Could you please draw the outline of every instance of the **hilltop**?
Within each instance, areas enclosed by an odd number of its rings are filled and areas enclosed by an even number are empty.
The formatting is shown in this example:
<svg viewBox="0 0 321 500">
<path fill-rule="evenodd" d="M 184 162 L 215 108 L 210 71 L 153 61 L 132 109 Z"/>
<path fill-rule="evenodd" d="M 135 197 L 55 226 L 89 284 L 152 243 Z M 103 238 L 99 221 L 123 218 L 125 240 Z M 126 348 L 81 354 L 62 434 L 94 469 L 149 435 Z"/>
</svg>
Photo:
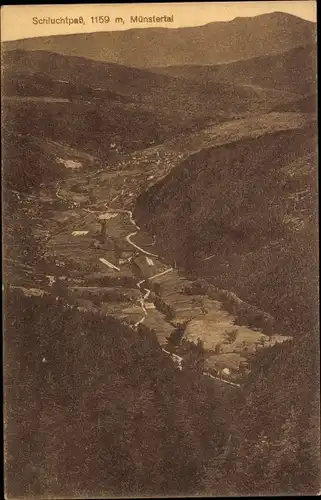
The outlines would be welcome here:
<svg viewBox="0 0 321 500">
<path fill-rule="evenodd" d="M 139 67 L 143 67 L 191 64 L 214 64 L 246 59 L 254 57 L 275 54 L 297 47 L 313 43 L 316 35 L 316 24 L 279 11 L 250 18 L 239 17 L 231 21 L 221 22 L 215 22 L 202 26 L 173 29 L 167 28 L 130 29 L 123 31 L 68 35 L 33 38 L 3 43 L 6 49 L 45 50 L 71 56 L 82 56 L 97 60 Z"/>
</svg>

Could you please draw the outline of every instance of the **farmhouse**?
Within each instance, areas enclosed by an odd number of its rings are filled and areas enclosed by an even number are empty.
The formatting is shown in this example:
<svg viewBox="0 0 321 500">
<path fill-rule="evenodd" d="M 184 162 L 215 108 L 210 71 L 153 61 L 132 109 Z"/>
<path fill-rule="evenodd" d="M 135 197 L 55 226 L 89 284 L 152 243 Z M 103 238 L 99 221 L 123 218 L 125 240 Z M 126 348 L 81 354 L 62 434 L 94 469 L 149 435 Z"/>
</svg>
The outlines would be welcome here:
<svg viewBox="0 0 321 500">
<path fill-rule="evenodd" d="M 246 358 L 243 357 L 236 353 L 226 353 L 228 354 L 213 355 L 208 358 L 205 362 L 205 367 L 209 373 L 219 376 L 234 378 L 248 372 L 248 364 Z"/>
</svg>

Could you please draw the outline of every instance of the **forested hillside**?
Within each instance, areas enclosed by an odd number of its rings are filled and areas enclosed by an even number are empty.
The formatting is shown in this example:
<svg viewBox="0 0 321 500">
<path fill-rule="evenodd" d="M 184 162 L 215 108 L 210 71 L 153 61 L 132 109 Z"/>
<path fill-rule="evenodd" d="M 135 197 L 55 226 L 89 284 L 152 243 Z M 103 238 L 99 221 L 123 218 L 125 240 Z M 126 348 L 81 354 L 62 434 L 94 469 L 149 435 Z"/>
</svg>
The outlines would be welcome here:
<svg viewBox="0 0 321 500">
<path fill-rule="evenodd" d="M 246 402 L 234 424 L 235 432 L 231 442 L 230 453 L 224 464 L 224 495 L 227 490 L 246 496 L 250 494 L 277 495 L 281 493 L 292 494 L 316 494 L 320 486 L 320 416 L 318 334 L 316 330 L 284 346 L 276 346 L 255 357 L 252 364 L 252 372 L 247 387 Z"/>
<path fill-rule="evenodd" d="M 44 149 L 27 135 L 19 135 L 12 131 L 4 130 L 5 142 L 5 149 L 3 153 L 6 163 L 6 168 L 4 171 L 3 180 L 6 190 L 6 199 L 10 197 L 9 190 L 15 190 L 24 193 L 31 193 L 38 189 L 42 183 L 58 180 L 66 176 L 66 169 L 57 160 L 54 155 L 45 154 Z"/>
<path fill-rule="evenodd" d="M 258 306 L 275 317 L 279 323 L 279 328 L 291 335 L 309 331 L 317 323 L 317 249 L 315 244 L 317 236 L 317 213 L 316 209 L 317 189 L 315 158 L 316 145 L 314 121 L 310 125 L 296 130 L 263 135 L 255 139 L 245 139 L 214 148 L 207 148 L 191 156 L 139 198 L 136 208 L 136 216 L 157 238 L 158 244 L 170 259 L 193 271 L 198 276 L 203 276 L 216 286 L 229 289 L 248 302 Z"/>
<path fill-rule="evenodd" d="M 146 495 L 176 493 L 245 494 L 252 493 L 260 494 L 316 492 L 319 483 L 318 452 L 319 433 L 318 364 L 316 337 L 304 337 L 289 344 L 276 346 L 252 359 L 252 373 L 242 398 L 233 392 L 224 394 L 192 371 L 179 372 L 159 348 L 155 338 L 137 333 L 113 319 L 79 311 L 52 297 L 25 297 L 20 293 L 8 290 L 6 294 L 5 340 L 5 429 L 7 436 L 6 490 L 10 497 L 18 497 L 30 489 L 34 496 L 85 493 L 89 496 L 142 494 Z"/>
<path fill-rule="evenodd" d="M 155 338 L 137 333 L 113 319 L 89 313 L 83 313 L 53 297 L 25 297 L 21 292 L 7 290 L 5 298 L 5 388 L 6 472 L 6 495 L 11 498 L 21 497 L 30 489 L 34 499 L 44 495 L 53 497 L 85 495 L 94 496 L 173 494 L 178 491 L 186 494 L 197 493 L 204 488 L 206 464 L 212 457 L 221 453 L 228 436 L 229 412 L 227 402 L 212 384 L 208 384 L 193 372 L 182 374 L 161 350 Z M 235 397 L 231 396 L 230 404 L 236 405 Z"/>
</svg>

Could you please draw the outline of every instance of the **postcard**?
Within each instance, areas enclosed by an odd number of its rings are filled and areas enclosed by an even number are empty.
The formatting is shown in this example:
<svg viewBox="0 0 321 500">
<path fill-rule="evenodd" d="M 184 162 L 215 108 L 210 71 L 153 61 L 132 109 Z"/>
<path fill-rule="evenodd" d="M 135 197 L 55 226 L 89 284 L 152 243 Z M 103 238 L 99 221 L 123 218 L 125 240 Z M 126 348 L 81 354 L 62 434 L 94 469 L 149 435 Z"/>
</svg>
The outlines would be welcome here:
<svg viewBox="0 0 321 500">
<path fill-rule="evenodd" d="M 4 5 L 1 10 L 3 193 L 4 405 L 5 499 L 79 499 L 278 496 L 317 495 L 320 491 L 320 385 L 318 289 L 316 1 L 253 1 L 245 2 L 18 5 Z"/>
</svg>

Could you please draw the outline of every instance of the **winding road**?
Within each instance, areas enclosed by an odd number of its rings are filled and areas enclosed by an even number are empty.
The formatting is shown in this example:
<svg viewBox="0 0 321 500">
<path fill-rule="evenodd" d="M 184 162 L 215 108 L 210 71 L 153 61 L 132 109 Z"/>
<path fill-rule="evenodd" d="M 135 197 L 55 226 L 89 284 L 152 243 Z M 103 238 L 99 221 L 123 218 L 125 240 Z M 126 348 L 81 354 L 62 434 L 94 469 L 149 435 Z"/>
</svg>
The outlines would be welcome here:
<svg viewBox="0 0 321 500">
<path fill-rule="evenodd" d="M 107 211 L 114 213 L 127 214 L 129 218 L 130 223 L 136 228 L 136 231 L 130 233 L 124 238 L 127 242 L 142 254 L 160 258 L 157 254 L 149 252 L 138 245 L 130 239 L 137 234 L 140 228 L 134 219 L 133 214 L 131 210 L 112 208 L 106 202 L 104 205 Z M 145 278 L 137 283 L 137 287 L 141 293 L 141 296 L 139 300 L 143 313 L 142 318 L 133 325 L 136 327 L 144 321 L 148 314 L 145 304 L 145 302 L 148 298 L 152 290 L 145 288 L 142 290 L 146 292 L 144 296 L 141 289 L 141 285 L 147 280 Z M 151 280 L 166 274 L 174 270 L 172 267 L 162 272 L 156 274 L 148 278 L 148 280 Z M 84 208 L 83 210 L 89 213 L 101 213 L 103 210 L 92 210 L 89 208 Z M 132 257 L 127 260 L 131 261 Z M 59 192 L 56 192 L 58 197 Z M 60 195 L 59 198 L 63 198 Z M 112 201 L 116 199 L 114 198 Z"/>
<path fill-rule="evenodd" d="M 135 236 L 136 235 L 138 231 L 134 231 L 136 232 L 131 233 L 126 236 L 126 241 L 141 252 L 145 254 L 146 255 L 155 256 L 153 257 L 158 257 L 158 255 L 147 251 L 143 249 L 137 245 L 133 242 L 131 241 L 131 237 Z"/>
<path fill-rule="evenodd" d="M 134 324 L 132 328 L 136 329 L 139 324 L 143 323 L 145 319 L 148 315 L 148 311 L 146 307 L 146 302 L 152 290 L 145 288 L 141 289 L 143 284 L 156 278 L 164 275 L 173 271 L 172 267 L 169 268 L 146 279 L 143 279 L 136 284 L 142 296 L 138 299 L 144 316 Z M 105 203 L 106 210 L 109 212 L 127 214 L 130 222 L 136 229 L 136 231 L 129 233 L 124 239 L 134 248 L 143 254 L 152 256 L 161 260 L 161 257 L 156 254 L 146 251 L 130 239 L 137 234 L 140 228 L 135 221 L 131 210 L 119 209 L 109 207 L 107 203 Z M 183 369 L 183 358 L 162 348 L 162 351 L 170 356 L 181 372 Z M 234 387 L 241 388 L 241 385 L 215 376 L 208 372 L 203 372 L 203 375 L 211 378 L 211 379 L 219 381 Z M 87 216 L 90 213 L 101 213 L 103 210 L 90 210 L 90 208 L 82 208 L 83 211 L 87 212 Z M 59 192 L 60 190 L 60 184 L 57 184 L 56 196 L 71 204 L 71 202 L 62 197 Z M 208 260 L 214 256 L 212 255 L 204 260 Z M 132 255 L 128 260 L 130 262 L 133 257 Z M 115 201 L 116 197 L 111 201 Z"/>
</svg>

